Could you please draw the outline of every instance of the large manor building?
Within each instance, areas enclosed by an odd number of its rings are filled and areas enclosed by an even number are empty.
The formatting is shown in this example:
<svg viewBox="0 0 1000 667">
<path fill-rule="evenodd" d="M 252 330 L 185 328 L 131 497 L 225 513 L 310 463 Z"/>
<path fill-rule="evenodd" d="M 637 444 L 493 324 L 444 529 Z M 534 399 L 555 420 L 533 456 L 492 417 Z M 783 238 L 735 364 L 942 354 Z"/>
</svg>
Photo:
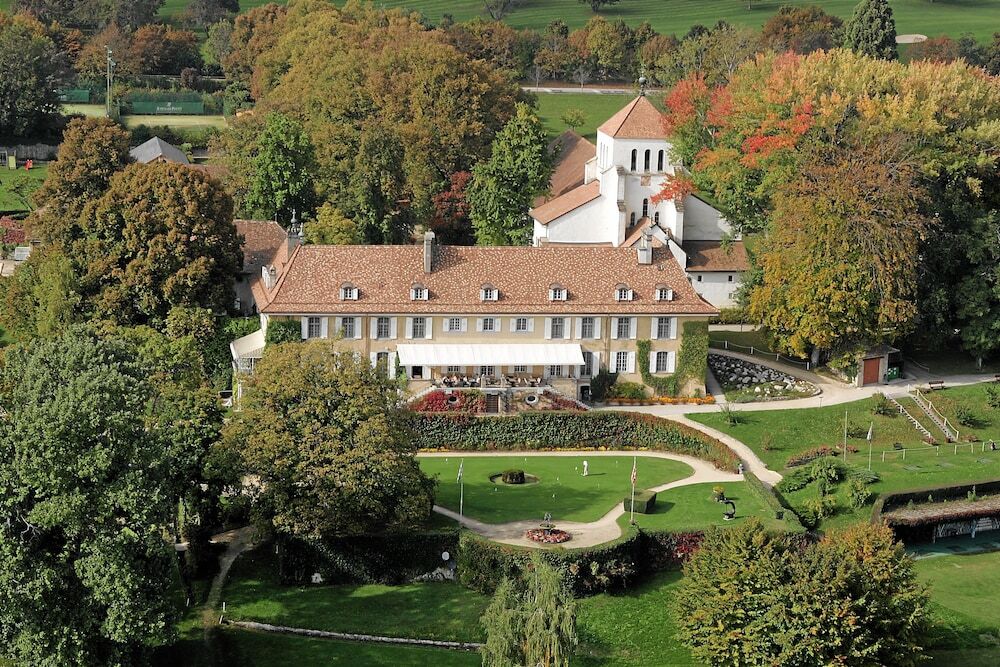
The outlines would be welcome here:
<svg viewBox="0 0 1000 667">
<path fill-rule="evenodd" d="M 548 198 L 538 201 L 530 213 L 533 220 L 533 244 L 537 246 L 587 246 L 636 247 L 645 232 L 651 233 L 654 245 L 667 248 L 697 292 L 714 305 L 721 308 L 735 305 L 733 299 L 749 266 L 745 248 L 721 213 L 695 193 L 680 200 L 657 201 L 667 177 L 683 170 L 684 166 L 672 156 L 670 144 L 664 139 L 663 115 L 645 96 L 639 96 L 598 128 L 596 146 L 572 131 L 565 132 L 554 144 L 558 154 Z"/>
</svg>

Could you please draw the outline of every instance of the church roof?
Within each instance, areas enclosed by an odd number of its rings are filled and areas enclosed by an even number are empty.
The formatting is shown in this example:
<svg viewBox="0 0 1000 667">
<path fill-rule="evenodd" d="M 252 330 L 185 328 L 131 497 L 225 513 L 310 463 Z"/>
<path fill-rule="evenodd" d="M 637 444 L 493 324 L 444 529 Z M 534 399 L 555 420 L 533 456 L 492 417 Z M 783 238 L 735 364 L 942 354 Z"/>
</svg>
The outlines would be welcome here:
<svg viewBox="0 0 1000 667">
<path fill-rule="evenodd" d="M 748 271 L 750 267 L 748 255 L 743 241 L 734 241 L 724 244 L 720 241 L 684 241 L 682 247 L 687 256 L 687 270 L 702 272 L 735 272 Z"/>
<path fill-rule="evenodd" d="M 549 149 L 555 156 L 555 162 L 548 195 L 539 198 L 533 203 L 536 207 L 584 184 L 585 175 L 587 162 L 596 157 L 596 145 L 569 128 L 549 144 Z"/>
<path fill-rule="evenodd" d="M 530 216 L 537 221 L 544 225 L 600 197 L 600 181 L 595 180 L 575 188 L 529 211 Z"/>
<path fill-rule="evenodd" d="M 654 139 L 663 138 L 665 134 L 663 127 L 663 115 L 645 96 L 639 96 L 627 105 L 599 127 L 599 131 L 604 133 L 613 138 L 634 139 Z"/>
</svg>

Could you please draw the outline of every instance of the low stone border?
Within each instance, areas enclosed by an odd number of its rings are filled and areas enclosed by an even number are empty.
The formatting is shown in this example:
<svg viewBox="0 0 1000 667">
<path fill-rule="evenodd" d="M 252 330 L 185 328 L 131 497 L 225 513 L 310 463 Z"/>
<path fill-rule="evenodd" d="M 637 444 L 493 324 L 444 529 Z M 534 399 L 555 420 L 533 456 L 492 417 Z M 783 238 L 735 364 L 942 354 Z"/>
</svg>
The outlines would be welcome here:
<svg viewBox="0 0 1000 667">
<path fill-rule="evenodd" d="M 468 651 L 479 651 L 484 644 L 472 642 L 460 642 L 378 636 L 361 634 L 324 631 L 281 626 L 249 621 L 234 621 L 226 619 L 221 619 L 223 624 L 235 626 L 246 629 L 273 633 L 286 634 L 310 637 L 372 643 L 419 646 Z"/>
</svg>

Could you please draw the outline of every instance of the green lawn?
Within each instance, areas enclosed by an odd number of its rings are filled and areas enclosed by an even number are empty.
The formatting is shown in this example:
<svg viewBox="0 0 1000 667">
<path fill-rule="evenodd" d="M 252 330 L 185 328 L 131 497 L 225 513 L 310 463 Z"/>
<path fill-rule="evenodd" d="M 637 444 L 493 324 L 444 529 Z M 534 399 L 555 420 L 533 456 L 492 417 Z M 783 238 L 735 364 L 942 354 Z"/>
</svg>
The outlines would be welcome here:
<svg viewBox="0 0 1000 667">
<path fill-rule="evenodd" d="M 992 408 L 987 404 L 987 388 L 994 383 L 979 383 L 979 384 L 955 387 L 933 392 L 925 392 L 925 396 L 930 399 L 934 406 L 959 430 L 960 439 L 970 434 L 980 440 L 994 439 L 1000 442 L 1000 410 Z M 960 424 L 957 418 L 957 412 L 960 405 L 972 411 L 976 419 L 971 426 Z M 1000 385 L 995 386 L 1000 390 Z"/>
<path fill-rule="evenodd" d="M 126 127 L 135 127 L 139 125 L 156 126 L 164 126 L 189 129 L 222 128 L 226 126 L 226 118 L 221 115 L 123 115 L 122 120 Z M 106 114 L 104 105 L 92 104 L 67 104 L 63 106 L 64 113 L 71 114 L 78 114 L 90 117 L 102 117 Z"/>
<path fill-rule="evenodd" d="M 583 455 L 567 457 L 522 456 L 470 457 L 464 458 L 465 514 L 489 523 L 499 523 L 527 519 L 541 520 L 546 512 L 551 512 L 554 520 L 587 522 L 597 520 L 619 503 L 629 493 L 633 456 L 600 457 Z M 458 512 L 460 491 L 457 474 L 462 456 L 420 457 L 420 464 L 425 473 L 440 477 L 435 503 Z M 667 459 L 639 456 L 638 461 L 638 485 L 642 488 L 649 488 L 689 476 L 693 471 L 687 464 Z M 524 469 L 525 473 L 538 477 L 539 483 L 511 486 L 494 484 L 489 477 L 510 468 Z M 582 460 L 590 462 L 590 476 L 582 477 Z"/>
<path fill-rule="evenodd" d="M 587 121 L 580 127 L 576 128 L 577 132 L 591 141 L 596 143 L 596 129 L 634 98 L 630 95 L 575 93 L 540 93 L 537 95 L 539 115 L 550 138 L 554 138 L 569 128 L 560 118 L 569 109 L 578 109 L 584 113 Z"/>
<path fill-rule="evenodd" d="M 635 513 L 635 520 L 640 527 L 651 530 L 681 531 L 704 530 L 708 525 L 731 526 L 744 522 L 747 518 L 755 516 L 760 518 L 766 527 L 776 530 L 798 531 L 802 529 L 793 518 L 789 521 L 775 519 L 772 513 L 751 493 L 745 482 L 720 484 L 737 507 L 736 519 L 729 521 L 723 520 L 723 513 L 729 508 L 712 499 L 712 488 L 718 484 L 706 483 L 674 488 L 657 494 L 657 500 L 652 513 L 648 514 Z M 619 519 L 619 524 L 624 528 L 628 525 L 629 517 L 626 506 L 626 514 Z"/>
<path fill-rule="evenodd" d="M 19 158 L 17 170 L 8 170 L 5 165 L 0 165 L 0 213 L 17 213 L 29 210 L 24 201 L 9 188 L 16 182 L 28 181 L 31 193 L 39 187 L 47 176 L 48 164 L 36 164 L 31 171 L 26 171 Z"/>
<path fill-rule="evenodd" d="M 931 351 L 906 351 L 905 355 L 907 359 L 912 359 L 929 369 L 931 373 L 938 375 L 970 374 L 985 373 L 1000 373 L 1000 359 L 990 360 L 984 360 L 982 368 L 977 366 L 976 359 L 966 352 L 960 350 L 946 349 Z"/>
</svg>

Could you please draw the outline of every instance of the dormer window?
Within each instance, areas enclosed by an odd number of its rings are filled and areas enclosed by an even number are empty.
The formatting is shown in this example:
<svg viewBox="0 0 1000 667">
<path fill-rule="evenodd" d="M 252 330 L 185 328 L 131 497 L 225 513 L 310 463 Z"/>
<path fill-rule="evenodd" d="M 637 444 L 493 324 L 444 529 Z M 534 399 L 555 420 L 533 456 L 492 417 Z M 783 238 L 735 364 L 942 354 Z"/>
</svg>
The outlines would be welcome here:
<svg viewBox="0 0 1000 667">
<path fill-rule="evenodd" d="M 428 292 L 427 288 L 421 285 L 416 285 L 411 287 L 410 294 L 410 299 L 416 301 L 424 301 L 428 300 Z"/>
<path fill-rule="evenodd" d="M 550 301 L 566 301 L 567 297 L 567 292 L 565 288 L 559 285 L 552 285 L 549 290 L 549 297 Z"/>
<path fill-rule="evenodd" d="M 673 290 L 667 287 L 663 286 L 658 286 L 656 290 L 656 297 L 657 301 L 673 301 Z"/>
<path fill-rule="evenodd" d="M 491 285 L 485 285 L 481 287 L 480 296 L 482 301 L 498 301 L 498 290 Z"/>
<path fill-rule="evenodd" d="M 348 283 L 341 286 L 341 299 L 345 301 L 357 301 L 359 292 L 357 287 L 352 284 Z"/>
<path fill-rule="evenodd" d="M 616 288 L 615 297 L 617 301 L 632 301 L 634 295 L 633 290 L 624 285 L 621 285 Z"/>
</svg>

